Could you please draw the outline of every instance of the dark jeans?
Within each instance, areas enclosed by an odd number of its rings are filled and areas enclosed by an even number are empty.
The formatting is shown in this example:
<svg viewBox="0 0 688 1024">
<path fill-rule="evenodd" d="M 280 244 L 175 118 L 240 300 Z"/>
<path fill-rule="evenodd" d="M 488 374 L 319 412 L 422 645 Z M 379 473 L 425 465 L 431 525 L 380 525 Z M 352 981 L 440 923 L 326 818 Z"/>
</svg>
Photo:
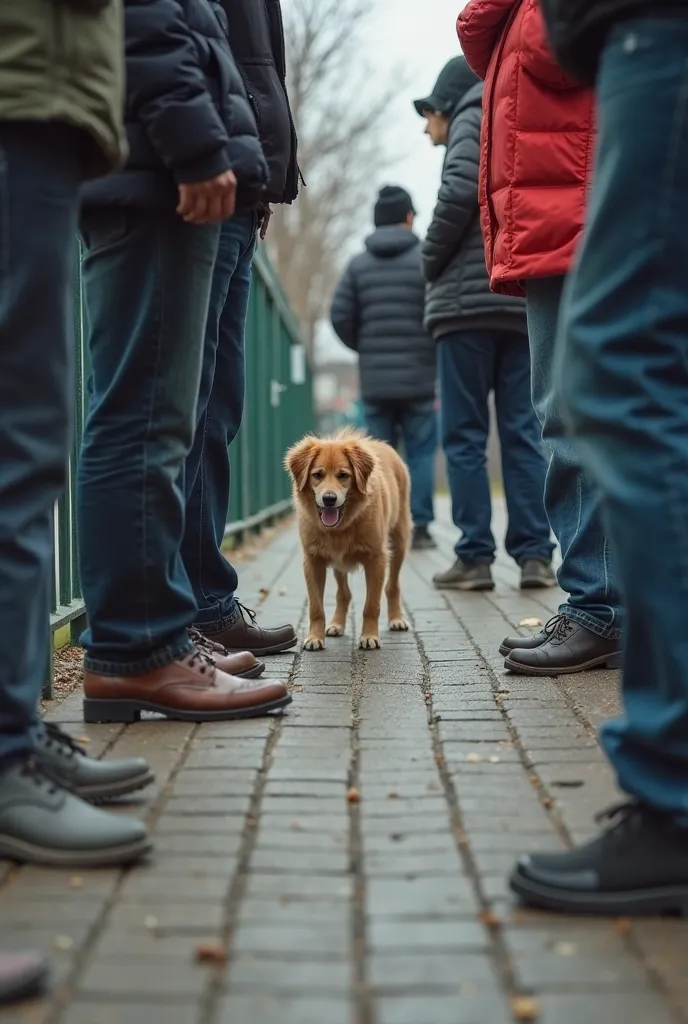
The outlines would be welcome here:
<svg viewBox="0 0 688 1024">
<path fill-rule="evenodd" d="M 49 656 L 49 622 L 54 548 L 53 507 L 65 484 L 73 405 L 73 300 L 79 187 L 82 177 L 80 132 L 67 126 L 0 122 L 0 636 L 0 765 L 32 747 L 31 731 L 37 720 L 37 706 Z"/>
<path fill-rule="evenodd" d="M 184 524 L 184 501 L 178 481 L 194 436 L 204 334 L 220 227 L 188 225 L 177 215 L 111 210 L 85 215 L 81 227 L 87 249 L 83 272 L 91 360 L 90 403 L 79 469 L 78 505 L 81 582 L 90 626 L 83 637 L 87 665 L 98 672 L 135 674 L 165 665 L 190 649 L 187 630 L 196 615 L 196 605 L 180 553 Z"/>
<path fill-rule="evenodd" d="M 531 348 L 533 404 L 542 426 L 542 436 L 550 454 L 545 493 L 545 505 L 551 526 L 562 552 L 562 563 L 558 572 L 559 585 L 569 595 L 567 603 L 560 607 L 560 611 L 602 637 L 617 638 L 621 635 L 622 611 L 615 573 L 601 515 L 600 494 L 595 481 L 585 466 L 578 449 L 567 432 L 563 418 L 561 389 L 552 381 L 556 337 L 564 283 L 563 277 L 529 280 L 526 285 L 528 322 Z"/>
<path fill-rule="evenodd" d="M 598 170 L 592 193 L 585 242 L 564 303 L 560 381 L 568 416 L 583 455 L 599 484 L 626 608 L 627 626 L 624 638 L 623 717 L 602 729 L 602 740 L 624 790 L 651 805 L 685 816 L 688 809 L 688 289 L 685 284 L 688 258 L 688 20 L 668 17 L 631 20 L 610 32 L 598 78 L 599 122 Z"/>
<path fill-rule="evenodd" d="M 402 441 L 411 480 L 411 510 L 414 526 L 426 526 L 434 520 L 433 502 L 435 478 L 435 460 L 437 448 L 437 417 L 434 401 L 381 401 L 373 403 L 367 402 L 364 406 L 366 426 L 370 434 L 397 449 Z"/>
<path fill-rule="evenodd" d="M 223 224 L 213 278 L 205 337 L 196 433 L 193 446 L 185 465 L 186 521 L 182 554 L 198 607 L 196 623 L 209 631 L 219 631 L 233 621 L 237 613 L 235 595 L 238 583 L 237 572 L 221 552 L 230 498 L 230 461 L 228 447 L 239 431 L 244 409 L 244 336 L 251 282 L 252 262 L 256 244 L 256 215 L 246 212 Z"/>
<path fill-rule="evenodd" d="M 452 502 L 453 521 L 463 534 L 455 546 L 456 555 L 469 563 L 492 563 L 495 555 L 495 543 L 491 528 L 491 499 L 486 457 L 489 432 L 489 395 L 493 390 L 502 458 L 502 470 L 508 514 L 508 526 L 505 543 L 507 551 L 519 565 L 529 558 L 551 561 L 553 549 L 543 501 L 546 464 L 530 393 L 530 360 L 527 336 L 518 332 L 474 330 L 443 335 L 438 342 L 442 405 L 442 437 Z"/>
</svg>

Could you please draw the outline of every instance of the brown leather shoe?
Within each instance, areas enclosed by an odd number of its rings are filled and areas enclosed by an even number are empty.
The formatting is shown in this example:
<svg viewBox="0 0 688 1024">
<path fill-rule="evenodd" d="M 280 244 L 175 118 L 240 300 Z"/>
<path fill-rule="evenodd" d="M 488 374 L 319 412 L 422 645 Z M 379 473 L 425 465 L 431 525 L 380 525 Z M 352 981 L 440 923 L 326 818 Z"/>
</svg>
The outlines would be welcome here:
<svg viewBox="0 0 688 1024">
<path fill-rule="evenodd" d="M 217 633 L 205 634 L 213 642 L 221 645 L 229 652 L 249 651 L 256 656 L 261 656 L 282 653 L 294 647 L 298 641 L 294 628 L 291 624 L 275 628 L 263 628 L 257 625 L 255 613 L 237 602 L 239 613 L 233 623 Z"/>
<path fill-rule="evenodd" d="M 199 631 L 195 629 L 189 629 L 189 635 L 196 648 L 212 659 L 219 669 L 227 674 L 246 679 L 255 679 L 260 677 L 265 670 L 265 664 L 259 661 L 247 650 L 232 655 L 222 645 L 211 640 Z"/>
<path fill-rule="evenodd" d="M 142 711 L 158 712 L 171 719 L 198 722 L 256 717 L 283 708 L 292 701 L 285 685 L 275 681 L 251 682 L 223 673 L 209 657 L 195 651 L 186 657 L 148 673 L 132 676 L 108 676 L 84 670 L 84 721 L 89 722 L 119 722 L 130 723 L 140 719 Z"/>
</svg>

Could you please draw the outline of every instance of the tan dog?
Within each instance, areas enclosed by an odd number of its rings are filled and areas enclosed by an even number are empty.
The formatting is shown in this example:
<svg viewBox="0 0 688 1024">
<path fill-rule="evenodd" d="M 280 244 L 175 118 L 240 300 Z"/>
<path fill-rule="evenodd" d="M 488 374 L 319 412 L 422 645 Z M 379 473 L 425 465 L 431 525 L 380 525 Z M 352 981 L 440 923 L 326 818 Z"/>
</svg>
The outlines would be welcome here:
<svg viewBox="0 0 688 1024">
<path fill-rule="evenodd" d="M 285 464 L 293 478 L 295 506 L 298 512 L 300 536 L 304 554 L 304 570 L 310 606 L 310 627 L 304 650 L 322 650 L 327 636 L 344 635 L 351 596 L 347 574 L 362 565 L 365 573 L 366 591 L 360 647 L 366 649 L 380 648 L 379 623 L 381 599 L 388 568 L 389 572 L 386 589 L 390 629 L 398 631 L 409 629 L 402 612 L 399 576 L 408 547 L 412 527 L 409 502 L 410 482 L 408 471 L 398 454 L 386 443 L 373 440 L 361 430 L 343 429 L 330 438 L 306 437 L 286 453 Z M 331 623 L 325 628 L 324 594 L 327 569 L 332 566 L 337 584 L 336 609 Z"/>
</svg>

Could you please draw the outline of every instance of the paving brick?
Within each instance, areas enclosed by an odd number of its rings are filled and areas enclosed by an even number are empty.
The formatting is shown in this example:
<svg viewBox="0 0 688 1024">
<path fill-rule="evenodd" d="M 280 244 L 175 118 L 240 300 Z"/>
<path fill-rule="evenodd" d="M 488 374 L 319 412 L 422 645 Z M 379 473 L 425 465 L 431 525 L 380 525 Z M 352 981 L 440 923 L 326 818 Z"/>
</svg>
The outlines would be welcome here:
<svg viewBox="0 0 688 1024">
<path fill-rule="evenodd" d="M 405 996 L 401 998 L 380 998 L 377 1002 L 377 1024 L 489 1024 L 509 1024 L 513 1019 L 507 1008 L 505 1000 L 497 994 L 491 995 L 480 994 L 467 996 L 425 996 L 421 998 Z M 560 1024 L 553 1017 L 552 1024 Z"/>
<path fill-rule="evenodd" d="M 128 998 L 147 998 L 156 997 L 166 999 L 179 996 L 195 997 L 202 994 L 208 983 L 208 968 L 194 963 L 191 956 L 186 964 L 180 961 L 170 964 L 158 963 L 152 971 L 146 964 L 126 962 L 126 994 Z M 78 984 L 79 993 L 88 997 L 112 995 L 116 997 L 122 993 L 123 981 L 123 966 L 109 957 L 104 961 L 94 963 L 87 968 Z"/>
<path fill-rule="evenodd" d="M 297 959 L 276 959 L 273 955 L 268 958 L 256 955 L 236 956 L 230 967 L 227 984 L 233 993 L 250 993 L 260 992 L 270 995 L 302 996 L 305 991 L 315 998 L 324 993 L 347 997 L 352 986 L 351 966 L 343 960 L 319 961 L 308 960 L 304 954 Z"/>
<path fill-rule="evenodd" d="M 373 918 L 378 917 L 395 918 L 407 916 L 426 917 L 448 917 L 471 912 L 477 908 L 476 895 L 468 880 L 458 877 L 450 879 L 442 877 L 406 880 L 373 878 L 367 883 L 366 904 L 367 912 Z"/>
<path fill-rule="evenodd" d="M 385 991 L 394 992 L 421 990 L 443 994 L 450 993 L 457 997 L 460 993 L 460 986 L 471 983 L 488 990 L 496 985 L 490 959 L 486 955 L 457 953 L 428 953 L 409 955 L 370 955 L 369 960 L 369 980 L 372 988 L 379 992 Z"/>
<path fill-rule="evenodd" d="M 148 1024 L 194 1024 L 197 1019 L 196 1007 L 193 1002 L 185 1002 L 180 1005 L 178 996 L 174 1002 L 144 1001 L 109 1002 L 99 998 L 91 1000 L 87 999 L 79 999 L 71 1004 L 67 1015 L 64 1019 L 66 1024 L 132 1024 L 143 1020 Z M 25 1024 L 34 1024 L 27 1020 Z"/>
<path fill-rule="evenodd" d="M 238 1022 L 254 1024 L 331 1024 L 351 1024 L 351 1005 L 348 1000 L 338 997 L 308 999 L 297 996 L 281 996 L 257 995 L 252 996 L 236 995 L 228 997 L 222 1004 L 217 1019 L 218 1024 L 238 1024 Z"/>
<path fill-rule="evenodd" d="M 348 955 L 349 936 L 347 927 L 331 927 L 319 921 L 311 924 L 290 924 L 286 926 L 280 926 L 249 923 L 240 924 L 234 937 L 234 949 L 238 955 L 263 953 L 267 954 L 274 953 L 299 959 L 305 956 L 312 959 L 343 959 Z"/>
<path fill-rule="evenodd" d="M 476 921 L 466 920 L 421 920 L 403 921 L 377 920 L 373 919 L 369 923 L 367 933 L 367 946 L 372 953 L 448 952 L 457 950 L 478 951 L 488 949 L 488 936 L 483 926 Z"/>
</svg>

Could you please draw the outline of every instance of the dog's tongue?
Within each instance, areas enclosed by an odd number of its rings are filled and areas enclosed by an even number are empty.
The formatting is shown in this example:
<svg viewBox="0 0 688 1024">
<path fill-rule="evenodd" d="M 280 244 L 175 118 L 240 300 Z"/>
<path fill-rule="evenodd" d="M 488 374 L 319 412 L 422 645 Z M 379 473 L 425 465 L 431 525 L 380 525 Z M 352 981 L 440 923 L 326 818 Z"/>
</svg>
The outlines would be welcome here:
<svg viewBox="0 0 688 1024">
<path fill-rule="evenodd" d="M 323 508 L 321 512 L 321 522 L 327 527 L 332 527 L 336 526 L 339 520 L 340 514 L 338 508 Z"/>
</svg>

